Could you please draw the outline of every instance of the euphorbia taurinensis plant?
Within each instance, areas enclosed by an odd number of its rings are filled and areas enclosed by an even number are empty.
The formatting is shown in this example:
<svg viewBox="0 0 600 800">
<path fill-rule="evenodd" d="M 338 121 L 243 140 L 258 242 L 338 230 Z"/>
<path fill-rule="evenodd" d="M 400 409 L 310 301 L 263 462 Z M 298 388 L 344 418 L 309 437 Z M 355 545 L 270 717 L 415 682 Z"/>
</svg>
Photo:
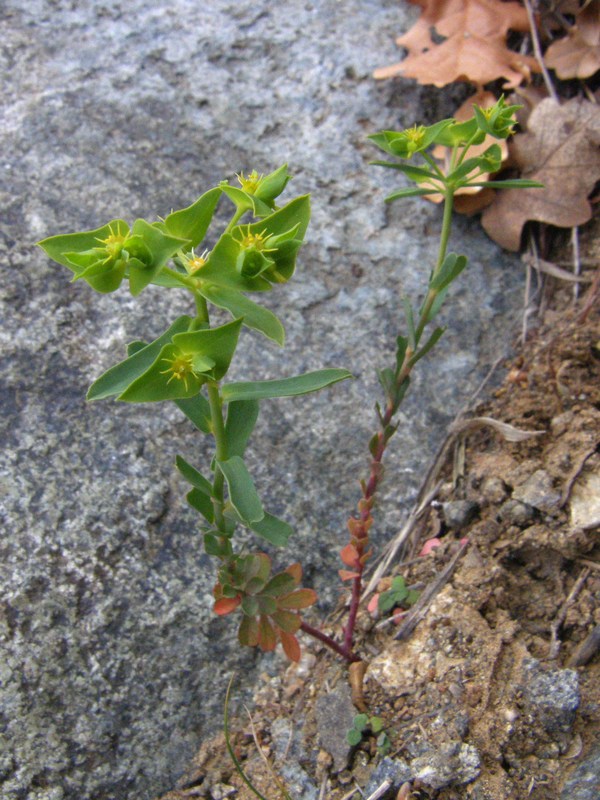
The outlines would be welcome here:
<svg viewBox="0 0 600 800">
<path fill-rule="evenodd" d="M 383 454 L 397 427 L 393 419 L 408 389 L 413 366 L 434 347 L 444 332 L 440 326 L 424 334 L 438 313 L 450 286 L 468 264 L 465 256 L 447 252 L 454 193 L 463 186 L 539 186 L 529 181 L 485 181 L 481 177 L 500 169 L 500 148 L 494 143 L 480 156 L 468 158 L 469 149 L 488 135 L 500 139 L 511 135 L 516 107 L 506 106 L 502 98 L 492 109 L 474 108 L 474 117 L 464 124 L 450 118 L 428 127 L 414 127 L 401 132 L 385 131 L 369 137 L 379 148 L 404 162 L 419 154 L 425 163 L 373 162 L 399 170 L 417 187 L 400 190 L 386 199 L 441 193 L 445 203 L 438 259 L 429 276 L 425 297 L 418 310 L 405 298 L 406 334 L 397 336 L 395 362 L 378 373 L 386 402 L 376 405 L 379 428 L 369 444 L 371 464 L 356 514 L 347 521 L 351 540 L 341 549 L 341 579 L 352 583 L 350 608 L 341 643 L 306 622 L 301 613 L 317 600 L 314 590 L 301 587 L 302 568 L 297 562 L 273 574 L 271 556 L 237 545 L 236 532 L 243 526 L 274 547 L 285 547 L 293 531 L 290 524 L 265 510 L 243 457 L 258 416 L 260 400 L 306 394 L 351 377 L 347 369 L 329 368 L 278 380 L 226 381 L 242 328 L 252 328 L 281 346 L 285 342 L 282 321 L 247 295 L 271 290 L 291 279 L 309 222 L 309 196 L 299 196 L 278 207 L 276 202 L 290 179 L 286 164 L 264 177 L 255 171 L 237 176 L 239 187 L 224 181 L 198 198 L 193 204 L 156 221 L 115 219 L 94 230 L 50 237 L 39 243 L 49 256 L 100 293 L 114 292 L 127 280 L 130 293 L 136 297 L 150 284 L 168 291 L 185 290 L 191 295 L 192 312 L 170 321 L 166 330 L 151 342 L 136 341 L 129 345 L 127 357 L 99 377 L 88 390 L 89 401 L 111 397 L 128 402 L 173 401 L 200 432 L 213 438 L 214 456 L 202 471 L 180 456 L 176 466 L 191 488 L 186 499 L 203 519 L 200 527 L 206 552 L 218 560 L 214 610 L 219 616 L 240 611 L 239 643 L 272 651 L 279 640 L 290 660 L 301 658 L 296 635 L 300 629 L 317 638 L 350 662 L 359 660 L 354 651 L 354 632 L 365 565 L 371 553 L 368 545 L 374 502 L 381 478 Z M 220 199 L 232 203 L 231 217 L 210 248 L 206 240 Z M 437 143 L 451 147 L 449 167 L 441 168 L 426 150 Z M 213 327 L 209 313 L 213 306 L 230 313 L 231 321 Z"/>
</svg>

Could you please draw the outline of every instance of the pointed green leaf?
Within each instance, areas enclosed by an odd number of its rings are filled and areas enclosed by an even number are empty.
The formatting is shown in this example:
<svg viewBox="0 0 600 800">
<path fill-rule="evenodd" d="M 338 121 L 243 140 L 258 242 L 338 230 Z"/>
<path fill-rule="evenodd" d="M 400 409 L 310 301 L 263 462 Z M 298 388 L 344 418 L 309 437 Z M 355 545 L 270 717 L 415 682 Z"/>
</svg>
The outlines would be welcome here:
<svg viewBox="0 0 600 800">
<path fill-rule="evenodd" d="M 251 211 L 255 217 L 264 217 L 269 215 L 272 211 L 271 207 L 257 196 L 252 195 L 240 188 L 223 183 L 220 188 L 223 192 L 236 206 L 238 210 L 243 213 L 247 211 Z"/>
<path fill-rule="evenodd" d="M 413 309 L 410 301 L 406 296 L 402 298 L 408 330 L 408 345 L 414 350 L 416 345 L 415 336 L 416 335 L 414 321 Z"/>
<path fill-rule="evenodd" d="M 209 523 L 214 524 L 214 508 L 210 497 L 202 490 L 194 488 L 186 495 L 186 499 L 190 506 L 199 512 Z"/>
<path fill-rule="evenodd" d="M 426 323 L 430 323 L 435 317 L 440 310 L 447 295 L 449 286 L 444 287 L 446 288 L 440 290 L 435 299 L 433 303 L 425 321 Z M 421 309 L 421 314 L 423 311 L 423 306 Z"/>
<path fill-rule="evenodd" d="M 198 489 L 210 497 L 212 496 L 212 484 L 181 456 L 176 456 L 176 466 L 181 475 L 194 487 Z"/>
<path fill-rule="evenodd" d="M 228 406 L 225 430 L 227 445 L 227 452 L 230 457 L 235 455 L 243 457 L 248 441 L 251 435 L 258 417 L 259 411 L 259 403 L 255 400 L 243 400 L 230 402 Z"/>
<path fill-rule="evenodd" d="M 444 260 L 437 274 L 431 281 L 429 285 L 430 289 L 438 291 L 447 287 L 451 282 L 457 278 L 467 265 L 467 258 L 463 255 L 458 255 L 454 253 L 449 253 Z"/>
<path fill-rule="evenodd" d="M 426 344 L 410 359 L 409 366 L 412 367 L 430 351 L 439 340 L 445 331 L 445 328 L 438 327 L 434 330 Z"/>
<path fill-rule="evenodd" d="M 192 319 L 188 316 L 181 316 L 159 337 L 149 344 L 140 349 L 128 358 L 109 369 L 94 382 L 90 388 L 87 395 L 88 400 L 102 399 L 111 396 L 121 394 L 130 384 L 150 367 L 160 352 L 164 345 L 171 341 L 174 335 L 188 329 Z M 139 343 L 135 343 L 137 348 Z"/>
<path fill-rule="evenodd" d="M 297 396 L 319 390 L 342 380 L 353 377 L 351 373 L 344 369 L 324 369 L 293 377 L 276 380 L 249 382 L 235 382 L 224 385 L 222 389 L 222 396 L 225 401 L 239 400 Z"/>
<path fill-rule="evenodd" d="M 416 183 L 423 183 L 427 180 L 436 179 L 440 179 L 433 170 L 422 167 L 393 162 L 389 162 L 376 160 L 368 163 L 372 165 L 382 166 L 398 170 L 404 174 L 411 180 Z"/>
<path fill-rule="evenodd" d="M 225 558 L 230 557 L 233 551 L 231 543 L 222 536 L 218 536 L 212 533 L 206 533 L 204 536 L 204 547 L 207 554 L 210 555 Z"/>
<path fill-rule="evenodd" d="M 52 236 L 38 242 L 39 246 L 55 261 L 76 272 L 72 264 L 66 257 L 67 253 L 79 253 L 90 250 L 99 246 L 101 242 L 115 232 L 125 235 L 129 232 L 129 224 L 121 219 L 115 219 L 103 226 L 93 230 Z"/>
<path fill-rule="evenodd" d="M 284 521 L 266 512 L 260 521 L 251 523 L 249 526 L 251 530 L 275 546 L 282 547 L 286 546 L 288 539 L 294 532 L 292 527 Z"/>
<path fill-rule="evenodd" d="M 197 429 L 206 434 L 212 433 L 212 428 L 210 408 L 208 401 L 201 393 L 193 397 L 181 399 L 177 399 L 174 401 L 177 406 L 194 425 Z"/>
<path fill-rule="evenodd" d="M 407 188 L 392 193 L 385 198 L 385 202 L 392 202 L 393 200 L 417 196 L 422 196 L 439 193 L 437 189 L 411 188 Z"/>
<path fill-rule="evenodd" d="M 166 230 L 173 236 L 186 240 L 190 243 L 183 249 L 195 248 L 202 242 L 206 235 L 221 193 L 221 188 L 217 187 L 206 192 L 191 205 L 183 209 L 175 211 L 168 215 L 164 222 Z"/>
<path fill-rule="evenodd" d="M 219 287 L 204 283 L 200 288 L 200 292 L 205 298 L 218 307 L 227 309 L 235 318 L 243 318 L 243 325 L 258 331 L 281 346 L 283 346 L 285 338 L 285 332 L 283 326 L 277 317 L 269 310 L 250 300 L 238 291 L 233 289 Z"/>
<path fill-rule="evenodd" d="M 169 259 L 173 255 L 188 242 L 184 239 L 166 234 L 158 228 L 139 218 L 134 224 L 131 231 L 131 238 L 126 241 L 125 245 L 129 253 L 130 246 L 132 258 L 128 263 L 130 286 L 130 291 L 135 296 L 152 281 Z M 150 263 L 146 262 L 142 252 L 149 251 L 151 258 Z"/>
<path fill-rule="evenodd" d="M 238 456 L 234 456 L 226 461 L 217 460 L 216 463 L 222 472 L 228 487 L 230 501 L 235 510 L 243 521 L 250 525 L 264 519 L 265 513 L 251 477 L 242 459 Z"/>
<path fill-rule="evenodd" d="M 126 402 L 154 402 L 166 400 L 174 400 L 193 397 L 199 394 L 201 388 L 210 377 L 200 372 L 196 373 L 192 370 L 191 365 L 188 361 L 184 361 L 185 372 L 180 374 L 177 369 L 182 362 L 182 352 L 175 344 L 167 344 L 160 351 L 155 360 L 147 370 L 138 377 L 118 396 L 118 400 Z"/>
<path fill-rule="evenodd" d="M 301 240 L 304 238 L 310 219 L 310 198 L 307 194 L 294 199 L 269 216 L 249 226 L 250 231 L 254 233 L 261 233 L 266 230 L 267 235 L 273 235 L 284 234 L 293 229 L 298 225 L 298 229 L 294 234 L 294 238 Z"/>
<path fill-rule="evenodd" d="M 545 184 L 533 180 L 525 179 L 508 179 L 510 180 L 487 181 L 470 183 L 472 184 L 469 185 L 476 186 L 505 189 L 534 188 L 545 188 Z"/>
<path fill-rule="evenodd" d="M 184 352 L 207 357 L 214 361 L 215 365 L 211 370 L 211 375 L 214 380 L 219 380 L 224 376 L 228 369 L 236 347 L 242 322 L 240 318 L 224 325 L 214 328 L 176 334 L 172 339 L 174 345 Z"/>
</svg>

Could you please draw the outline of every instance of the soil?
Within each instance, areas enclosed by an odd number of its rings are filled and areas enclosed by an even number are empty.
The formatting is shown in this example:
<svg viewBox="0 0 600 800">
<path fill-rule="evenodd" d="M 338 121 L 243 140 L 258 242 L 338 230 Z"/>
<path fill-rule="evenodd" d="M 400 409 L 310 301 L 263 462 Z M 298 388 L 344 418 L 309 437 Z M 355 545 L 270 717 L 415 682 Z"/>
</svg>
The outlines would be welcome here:
<svg viewBox="0 0 600 800">
<path fill-rule="evenodd" d="M 552 294 L 552 307 L 512 361 L 499 367 L 505 376 L 496 394 L 469 411 L 469 418 L 489 418 L 535 434 L 514 442 L 512 429 L 499 430 L 487 422 L 474 423 L 453 434 L 444 461 L 438 495 L 421 518 L 401 559 L 377 587 L 383 591 L 396 573 L 421 592 L 419 623 L 406 631 L 406 614 L 399 620 L 375 620 L 365 608 L 361 613 L 358 649 L 368 666 L 363 686 L 367 714 L 381 717 L 390 745 L 384 765 L 408 763 L 413 771 L 408 782 L 397 781 L 384 797 L 447 800 L 549 800 L 575 797 L 563 789 L 571 774 L 600 744 L 600 543 L 598 536 L 600 521 L 600 310 L 588 301 L 596 286 L 573 307 L 570 290 L 562 287 Z M 375 735 L 366 733 L 357 748 L 344 745 L 346 730 L 334 705 L 347 694 L 347 670 L 320 647 L 307 642 L 303 661 L 275 678 L 267 676 L 257 692 L 251 718 L 264 755 L 259 754 L 246 716 L 235 713 L 231 737 L 244 770 L 266 799 L 280 796 L 274 776 L 280 776 L 294 800 L 315 796 L 335 800 L 373 793 L 373 770 L 382 762 Z M 221 734 L 205 743 L 178 786 L 161 800 L 182 800 L 194 797 L 253 798 L 232 766 Z M 418 557 L 425 543 L 436 538 L 440 543 L 427 555 Z M 331 697 L 330 717 L 318 704 L 322 697 Z M 284 778 L 294 761 L 297 780 Z M 599 797 L 592 791 L 577 798 Z"/>
</svg>

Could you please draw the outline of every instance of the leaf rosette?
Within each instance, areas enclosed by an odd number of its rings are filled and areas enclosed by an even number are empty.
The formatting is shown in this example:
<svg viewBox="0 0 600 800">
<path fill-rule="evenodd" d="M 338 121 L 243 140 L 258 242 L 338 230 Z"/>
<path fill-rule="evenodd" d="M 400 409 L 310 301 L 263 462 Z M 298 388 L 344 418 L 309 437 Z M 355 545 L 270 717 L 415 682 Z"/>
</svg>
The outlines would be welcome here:
<svg viewBox="0 0 600 800">
<path fill-rule="evenodd" d="M 214 612 L 222 617 L 240 608 L 243 615 L 238 634 L 240 644 L 261 649 L 266 652 L 274 650 L 279 640 L 289 660 L 299 661 L 301 654 L 299 643 L 295 635 L 302 625 L 301 610 L 313 605 L 318 597 L 313 590 L 299 587 L 302 575 L 300 563 L 293 564 L 284 571 L 271 576 L 271 559 L 265 554 L 239 556 L 228 561 L 221 569 L 214 590 Z"/>
</svg>

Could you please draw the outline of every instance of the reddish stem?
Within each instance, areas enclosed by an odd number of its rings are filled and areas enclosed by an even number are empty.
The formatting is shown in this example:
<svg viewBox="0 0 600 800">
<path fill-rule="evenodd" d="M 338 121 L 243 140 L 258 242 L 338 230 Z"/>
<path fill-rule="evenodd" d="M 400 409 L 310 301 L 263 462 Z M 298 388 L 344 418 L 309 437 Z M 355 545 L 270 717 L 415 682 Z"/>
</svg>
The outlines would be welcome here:
<svg viewBox="0 0 600 800">
<path fill-rule="evenodd" d="M 337 653 L 350 663 L 360 661 L 360 658 L 353 653 L 351 649 L 345 647 L 339 644 L 331 637 L 324 633 L 320 630 L 303 621 L 300 629 L 307 634 L 318 640 Z"/>
</svg>

